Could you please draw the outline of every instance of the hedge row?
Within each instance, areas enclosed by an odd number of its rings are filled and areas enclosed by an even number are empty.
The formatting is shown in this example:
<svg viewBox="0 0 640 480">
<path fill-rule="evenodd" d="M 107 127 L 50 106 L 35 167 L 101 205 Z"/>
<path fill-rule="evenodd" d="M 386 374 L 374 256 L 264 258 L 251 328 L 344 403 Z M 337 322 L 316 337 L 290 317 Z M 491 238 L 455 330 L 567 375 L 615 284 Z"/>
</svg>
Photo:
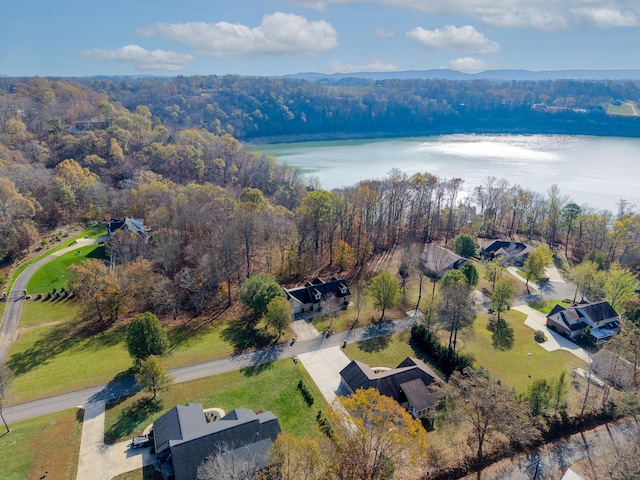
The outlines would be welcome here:
<svg viewBox="0 0 640 480">
<path fill-rule="evenodd" d="M 459 353 L 446 347 L 440 343 L 439 339 L 423 325 L 413 325 L 411 332 L 412 340 L 420 346 L 442 372 L 447 376 L 451 374 L 456 370 L 461 371 L 466 367 L 473 367 L 473 360 L 471 356 Z"/>
</svg>

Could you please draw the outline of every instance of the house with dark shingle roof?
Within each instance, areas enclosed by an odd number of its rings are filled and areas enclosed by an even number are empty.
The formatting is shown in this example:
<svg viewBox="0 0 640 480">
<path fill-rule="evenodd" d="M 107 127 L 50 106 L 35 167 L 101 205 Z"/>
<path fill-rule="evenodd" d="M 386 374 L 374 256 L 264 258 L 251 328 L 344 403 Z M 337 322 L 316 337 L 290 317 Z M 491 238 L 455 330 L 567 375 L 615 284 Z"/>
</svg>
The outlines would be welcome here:
<svg viewBox="0 0 640 480">
<path fill-rule="evenodd" d="M 458 255 L 452 251 L 443 247 L 431 244 L 422 252 L 420 258 L 420 264 L 423 271 L 424 272 L 431 277 L 441 278 L 447 270 L 458 269 L 467 261 L 467 259 Z"/>
<path fill-rule="evenodd" d="M 367 365 L 356 360 L 351 361 L 340 373 L 342 385 L 352 394 L 358 389 L 374 388 L 381 394 L 395 399 L 400 405 L 411 413 L 414 418 L 425 418 L 429 410 L 440 401 L 435 387 L 442 384 L 442 380 L 423 362 L 416 358 L 408 357 L 394 369 L 382 370 L 375 372 Z"/>
<path fill-rule="evenodd" d="M 526 244 L 519 242 L 515 242 L 507 240 L 494 240 L 489 240 L 481 242 L 480 255 L 484 258 L 490 260 L 500 256 L 517 265 L 522 265 L 529 254 L 535 250 L 535 248 Z"/>
<path fill-rule="evenodd" d="M 322 309 L 322 303 L 334 297 L 345 309 L 349 302 L 351 293 L 346 281 L 335 277 L 326 282 L 317 276 L 312 282 L 308 282 L 303 286 L 290 289 L 284 289 L 295 314 L 308 312 L 319 311 Z"/>
<path fill-rule="evenodd" d="M 207 457 L 223 452 L 236 458 L 250 457 L 258 460 L 256 468 L 261 469 L 267 466 L 265 455 L 281 430 L 277 418 L 269 411 L 257 414 L 248 409 L 235 409 L 217 421 L 208 423 L 201 404 L 190 403 L 184 406 L 176 406 L 153 423 L 154 443 L 156 454 L 162 468 L 163 476 L 177 480 L 195 480 L 198 466 L 204 462 Z"/>
<path fill-rule="evenodd" d="M 609 339 L 619 332 L 619 317 L 617 313 L 607 301 L 602 302 L 584 303 L 577 304 L 567 308 L 557 305 L 551 310 L 547 316 L 547 327 L 557 332 L 570 339 L 574 339 L 580 336 L 587 327 L 589 327 L 591 339 L 596 344 L 603 342 Z"/>
<path fill-rule="evenodd" d="M 143 219 L 134 217 L 126 217 L 123 219 L 111 219 L 107 224 L 108 236 L 113 236 L 116 232 L 120 231 L 124 233 L 132 233 L 146 239 L 148 235 L 145 229 Z"/>
</svg>

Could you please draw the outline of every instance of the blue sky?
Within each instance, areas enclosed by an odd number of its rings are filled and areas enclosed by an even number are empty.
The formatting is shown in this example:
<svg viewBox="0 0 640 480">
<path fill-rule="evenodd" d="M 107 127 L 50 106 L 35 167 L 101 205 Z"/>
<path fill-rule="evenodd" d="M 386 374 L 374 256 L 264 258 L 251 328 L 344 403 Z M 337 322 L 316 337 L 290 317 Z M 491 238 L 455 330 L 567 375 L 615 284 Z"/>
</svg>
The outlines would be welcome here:
<svg viewBox="0 0 640 480">
<path fill-rule="evenodd" d="M 0 10 L 0 75 L 20 76 L 159 75 L 229 74 L 254 75 L 281 75 L 301 72 L 344 73 L 358 71 L 385 71 L 448 68 L 465 72 L 476 72 L 491 69 L 559 70 L 564 69 L 640 69 L 640 0 L 228 0 L 108 0 L 15 0 L 5 2 Z"/>
</svg>

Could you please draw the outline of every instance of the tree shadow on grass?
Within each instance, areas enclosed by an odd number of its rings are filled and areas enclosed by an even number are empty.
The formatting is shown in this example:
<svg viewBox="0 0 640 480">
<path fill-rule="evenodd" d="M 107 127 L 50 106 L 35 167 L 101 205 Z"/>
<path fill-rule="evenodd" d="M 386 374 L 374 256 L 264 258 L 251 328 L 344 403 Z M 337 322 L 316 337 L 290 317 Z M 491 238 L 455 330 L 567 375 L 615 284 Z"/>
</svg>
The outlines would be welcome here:
<svg viewBox="0 0 640 480">
<path fill-rule="evenodd" d="M 221 336 L 227 342 L 233 346 L 235 354 L 249 350 L 267 347 L 273 343 L 274 337 L 264 330 L 257 329 L 253 324 L 245 319 L 241 319 L 231 323 L 223 329 Z"/>
<path fill-rule="evenodd" d="M 366 340 L 359 343 L 359 349 L 368 353 L 379 352 L 385 350 L 389 345 L 391 340 L 391 336 L 387 335 L 388 336 L 383 336 Z"/>
<path fill-rule="evenodd" d="M 15 376 L 19 376 L 49 362 L 58 355 L 103 332 L 108 332 L 113 322 L 106 321 L 75 319 L 52 327 L 50 331 L 37 341 L 29 348 L 24 351 L 12 354 L 7 361 L 7 365 L 13 372 Z M 103 341 L 97 337 L 96 341 L 100 342 L 105 341 L 117 343 L 123 336 L 117 332 L 113 334 L 107 333 Z M 107 346 L 113 343 L 106 343 Z"/>
<path fill-rule="evenodd" d="M 15 376 L 19 376 L 47 363 L 53 358 L 80 343 L 84 339 L 77 334 L 78 328 L 77 322 L 67 322 L 62 324 L 54 326 L 47 334 L 37 341 L 29 348 L 24 351 L 12 354 L 7 361 L 7 365 L 12 371 Z"/>
<path fill-rule="evenodd" d="M 130 436 L 135 432 L 140 431 L 149 423 L 152 416 L 162 410 L 162 400 L 158 398 L 153 399 L 146 397 L 135 402 L 131 407 L 120 412 L 114 424 L 105 430 L 104 440 L 106 444 L 112 444 L 125 439 Z"/>
<path fill-rule="evenodd" d="M 502 319 L 500 319 L 496 324 L 495 328 L 492 333 L 492 344 L 495 349 L 504 351 L 509 350 L 513 347 L 514 339 L 514 333 L 513 328 Z"/>
<path fill-rule="evenodd" d="M 226 311 L 228 307 L 226 305 L 216 309 L 210 314 L 206 316 L 195 316 L 181 323 L 176 327 L 172 329 L 168 332 L 170 343 L 169 351 L 171 351 L 200 334 L 206 334 L 212 323 Z"/>
</svg>

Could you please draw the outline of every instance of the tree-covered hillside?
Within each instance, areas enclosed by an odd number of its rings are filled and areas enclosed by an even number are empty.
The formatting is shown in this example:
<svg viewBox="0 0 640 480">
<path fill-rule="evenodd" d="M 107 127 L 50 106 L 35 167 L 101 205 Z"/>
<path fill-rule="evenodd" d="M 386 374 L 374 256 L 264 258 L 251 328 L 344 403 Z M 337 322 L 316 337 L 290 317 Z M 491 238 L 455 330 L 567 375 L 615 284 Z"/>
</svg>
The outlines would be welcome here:
<svg viewBox="0 0 640 480">
<path fill-rule="evenodd" d="M 640 136 L 640 118 L 607 115 L 603 108 L 613 99 L 640 102 L 640 82 L 559 80 L 533 81 L 445 80 L 369 80 L 354 78 L 308 82 L 303 80 L 230 76 L 192 76 L 194 77 L 81 80 L 84 84 L 131 109 L 143 103 L 170 128 L 203 128 L 213 132 L 229 131 L 239 139 L 284 138 L 324 138 L 420 135 L 451 133 L 547 133 Z"/>
</svg>

